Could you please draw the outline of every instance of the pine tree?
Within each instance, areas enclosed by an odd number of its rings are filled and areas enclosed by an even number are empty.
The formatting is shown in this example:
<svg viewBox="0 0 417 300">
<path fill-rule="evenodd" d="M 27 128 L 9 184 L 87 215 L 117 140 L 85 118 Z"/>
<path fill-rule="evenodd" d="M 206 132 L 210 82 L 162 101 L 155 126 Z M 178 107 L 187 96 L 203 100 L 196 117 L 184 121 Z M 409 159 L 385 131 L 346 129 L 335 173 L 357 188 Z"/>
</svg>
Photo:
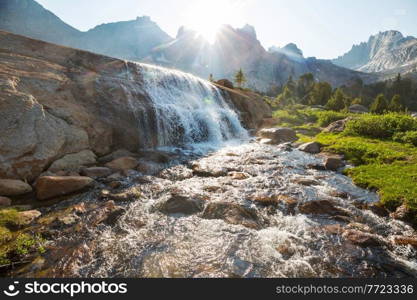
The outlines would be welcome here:
<svg viewBox="0 0 417 300">
<path fill-rule="evenodd" d="M 363 105 L 363 101 L 362 97 L 358 97 L 354 99 L 353 100 L 351 104 L 354 105 Z"/>
<path fill-rule="evenodd" d="M 395 112 L 399 112 L 404 111 L 404 108 L 401 102 L 401 98 L 400 95 L 396 94 L 398 95 L 394 95 L 389 105 L 388 109 L 391 111 Z"/>
<path fill-rule="evenodd" d="M 309 94 L 309 104 L 312 105 L 326 105 L 329 100 L 331 97 L 332 92 L 332 88 L 330 84 L 326 82 L 317 82 L 319 83 L 315 83 L 310 93 Z"/>
<path fill-rule="evenodd" d="M 209 81 L 211 82 L 215 82 L 215 80 L 213 74 L 210 74 L 209 77 Z"/>
<path fill-rule="evenodd" d="M 287 84 L 284 88 L 283 92 L 277 97 L 277 102 L 279 106 L 284 107 L 288 105 L 295 104 L 294 93 L 293 93 L 288 85 Z"/>
<path fill-rule="evenodd" d="M 383 114 L 388 108 L 388 104 L 384 94 L 379 94 L 374 101 L 371 106 L 370 109 L 371 112 L 377 114 Z"/>
<path fill-rule="evenodd" d="M 239 88 L 242 88 L 246 82 L 247 81 L 242 69 L 240 69 L 235 75 L 235 81 Z"/>
<path fill-rule="evenodd" d="M 307 73 L 299 77 L 297 83 L 296 92 L 298 98 L 302 104 L 307 104 L 308 100 L 308 95 L 311 91 L 314 86 L 314 75 L 311 73 Z"/>
<path fill-rule="evenodd" d="M 342 111 L 346 106 L 346 104 L 348 100 L 347 96 L 345 95 L 343 91 L 339 88 L 340 89 L 337 89 L 334 95 L 330 99 L 326 105 L 328 109 L 336 111 Z"/>
</svg>

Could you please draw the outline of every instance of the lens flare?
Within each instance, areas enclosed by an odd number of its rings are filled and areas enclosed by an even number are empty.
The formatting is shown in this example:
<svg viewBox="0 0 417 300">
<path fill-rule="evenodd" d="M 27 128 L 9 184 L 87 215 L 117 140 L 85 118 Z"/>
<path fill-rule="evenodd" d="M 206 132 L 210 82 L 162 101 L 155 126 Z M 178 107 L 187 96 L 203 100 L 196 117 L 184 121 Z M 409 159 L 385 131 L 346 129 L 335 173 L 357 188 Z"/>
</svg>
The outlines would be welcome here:
<svg viewBox="0 0 417 300">
<path fill-rule="evenodd" d="M 230 24 L 235 25 L 239 23 L 240 14 L 239 12 L 240 6 L 239 1 L 231 1 L 233 0 L 225 1 L 216 0 L 212 1 L 193 1 L 193 2 L 185 13 L 185 19 L 186 27 L 196 31 L 204 37 L 208 42 L 213 43 L 215 42 L 217 34 L 221 26 L 225 24 Z"/>
</svg>

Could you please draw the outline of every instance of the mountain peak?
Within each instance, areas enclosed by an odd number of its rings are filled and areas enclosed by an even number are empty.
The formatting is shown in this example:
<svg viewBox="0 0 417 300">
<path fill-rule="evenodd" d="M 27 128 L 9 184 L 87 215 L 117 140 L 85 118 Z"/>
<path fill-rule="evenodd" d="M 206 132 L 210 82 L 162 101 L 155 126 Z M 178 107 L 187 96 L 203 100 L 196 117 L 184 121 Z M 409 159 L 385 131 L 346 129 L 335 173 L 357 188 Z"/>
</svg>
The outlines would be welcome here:
<svg viewBox="0 0 417 300">
<path fill-rule="evenodd" d="M 273 46 L 269 48 L 269 52 L 272 53 L 279 53 L 285 55 L 291 59 L 294 60 L 299 61 L 303 59 L 304 58 L 302 50 L 299 49 L 297 45 L 293 43 L 290 43 L 285 46 L 281 48 L 276 46 Z"/>
<path fill-rule="evenodd" d="M 253 39 L 257 40 L 257 34 L 255 29 L 254 26 L 247 24 L 245 26 L 236 30 L 238 31 L 245 34 Z"/>
<path fill-rule="evenodd" d="M 389 30 L 387 31 L 383 31 L 371 36 L 368 41 L 353 46 L 351 50 L 344 55 L 334 60 L 333 63 L 348 68 L 366 72 L 381 72 L 405 66 L 409 64 L 413 64 L 417 59 L 417 55 L 414 54 L 417 52 L 417 39 L 413 37 L 406 37 L 400 32 L 396 30 Z"/>
</svg>

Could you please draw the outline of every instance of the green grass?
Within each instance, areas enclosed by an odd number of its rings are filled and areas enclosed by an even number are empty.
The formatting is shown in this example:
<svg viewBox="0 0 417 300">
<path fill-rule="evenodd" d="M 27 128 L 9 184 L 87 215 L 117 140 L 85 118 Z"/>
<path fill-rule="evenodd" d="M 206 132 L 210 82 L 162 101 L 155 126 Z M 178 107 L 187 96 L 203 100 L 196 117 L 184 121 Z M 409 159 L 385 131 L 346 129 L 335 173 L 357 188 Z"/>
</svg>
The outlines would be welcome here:
<svg viewBox="0 0 417 300">
<path fill-rule="evenodd" d="M 387 208 L 394 209 L 404 203 L 410 208 L 417 211 L 417 161 L 413 163 L 397 162 L 390 164 L 373 164 L 356 167 L 347 171 L 348 175 L 351 176 L 356 184 L 364 188 L 373 189 L 377 190 L 380 196 L 382 202 Z"/>
<path fill-rule="evenodd" d="M 315 137 L 315 141 L 316 141 L 324 145 L 326 151 L 345 155 L 346 159 L 355 165 L 374 164 L 390 164 L 396 161 L 402 161 L 413 160 L 417 158 L 417 148 L 411 145 L 394 142 L 386 140 L 370 139 L 370 138 L 346 136 L 339 134 L 331 134 L 321 133 Z"/>
<path fill-rule="evenodd" d="M 7 265 L 13 262 L 23 259 L 29 255 L 34 254 L 41 254 L 45 252 L 44 245 L 45 241 L 40 235 L 36 234 L 32 235 L 32 234 L 17 232 L 19 233 L 8 233 L 11 235 L 8 241 L 0 244 L 0 265 Z"/>
<path fill-rule="evenodd" d="M 19 226 L 21 223 L 21 219 L 20 219 L 18 211 L 15 209 L 1 209 L 0 212 L 0 226 L 7 226 L 5 227 L 12 226 Z"/>
<path fill-rule="evenodd" d="M 273 117 L 280 120 L 280 126 L 292 127 L 303 126 L 307 124 L 313 124 L 317 127 L 326 127 L 335 121 L 342 120 L 352 115 L 353 114 L 339 112 L 329 111 L 324 111 L 311 109 L 307 108 L 303 109 L 298 109 L 294 106 L 284 110 L 278 110 L 274 112 Z"/>
<path fill-rule="evenodd" d="M 409 207 L 413 209 L 417 209 L 417 148 L 411 145 L 399 143 L 387 140 L 382 140 L 359 137 L 352 137 L 339 134 L 327 134 L 324 133 L 317 135 L 315 140 L 325 145 L 324 150 L 331 152 L 345 155 L 346 159 L 357 167 L 348 170 L 347 173 L 357 185 L 364 188 L 376 190 L 380 196 L 382 204 L 391 209 L 394 209 L 404 203 Z"/>
<path fill-rule="evenodd" d="M 2 209 L 0 212 L 0 265 L 6 265 L 19 260 L 32 253 L 42 253 L 44 250 L 43 246 L 44 240 L 39 235 L 26 233 L 20 231 L 18 232 L 13 232 L 10 228 L 18 228 L 22 223 L 17 210 L 15 209 Z"/>
</svg>

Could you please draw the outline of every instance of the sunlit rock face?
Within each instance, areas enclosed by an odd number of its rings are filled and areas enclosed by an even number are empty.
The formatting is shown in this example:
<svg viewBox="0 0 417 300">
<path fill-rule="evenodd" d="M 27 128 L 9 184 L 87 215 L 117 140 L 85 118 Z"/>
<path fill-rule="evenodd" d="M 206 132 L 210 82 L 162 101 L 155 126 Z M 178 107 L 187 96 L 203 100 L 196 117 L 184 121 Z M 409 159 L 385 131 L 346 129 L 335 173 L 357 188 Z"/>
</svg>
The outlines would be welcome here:
<svg viewBox="0 0 417 300">
<path fill-rule="evenodd" d="M 368 41 L 358 45 L 354 45 L 352 49 L 344 55 L 332 61 L 336 64 L 348 68 L 366 72 L 383 72 L 393 70 L 398 70 L 402 72 L 415 68 L 417 61 L 417 39 L 413 37 L 404 37 L 399 31 L 386 31 L 370 37 Z"/>
</svg>

